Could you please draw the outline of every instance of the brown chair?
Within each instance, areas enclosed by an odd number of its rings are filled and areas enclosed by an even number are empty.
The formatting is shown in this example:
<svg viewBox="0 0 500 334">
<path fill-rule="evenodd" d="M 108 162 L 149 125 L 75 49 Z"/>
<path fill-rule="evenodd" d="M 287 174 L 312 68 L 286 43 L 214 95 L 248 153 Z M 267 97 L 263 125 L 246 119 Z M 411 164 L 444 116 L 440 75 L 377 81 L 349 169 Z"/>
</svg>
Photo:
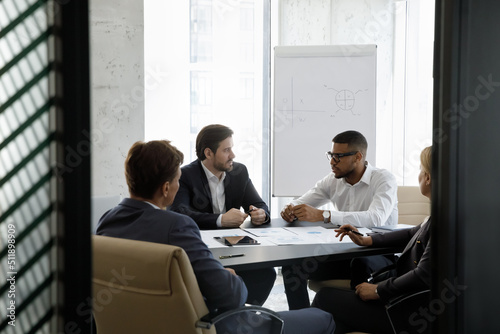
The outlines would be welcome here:
<svg viewBox="0 0 500 334">
<path fill-rule="evenodd" d="M 93 289 L 94 307 L 93 312 L 98 334 L 121 333 L 184 333 L 188 334 L 216 333 L 214 323 L 229 315 L 242 311 L 255 310 L 277 318 L 280 328 L 277 332 L 281 332 L 283 322 L 273 311 L 258 307 L 244 307 L 224 313 L 212 319 L 207 316 L 209 312 L 202 296 L 190 262 L 184 250 L 176 246 L 124 239 L 93 235 Z"/>
</svg>

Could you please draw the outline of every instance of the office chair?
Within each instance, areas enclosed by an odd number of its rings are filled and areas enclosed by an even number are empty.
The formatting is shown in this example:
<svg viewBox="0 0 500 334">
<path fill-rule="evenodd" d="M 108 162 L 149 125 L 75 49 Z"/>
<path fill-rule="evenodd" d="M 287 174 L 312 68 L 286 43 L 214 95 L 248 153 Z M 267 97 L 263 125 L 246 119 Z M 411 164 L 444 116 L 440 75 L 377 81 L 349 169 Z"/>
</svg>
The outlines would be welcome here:
<svg viewBox="0 0 500 334">
<path fill-rule="evenodd" d="M 211 318 L 200 290 L 190 262 L 184 250 L 175 246 L 139 241 L 93 235 L 93 291 L 94 305 L 93 312 L 98 334 L 119 333 L 177 333 L 216 334 L 215 323 L 229 316 L 242 312 L 252 311 L 267 315 L 272 319 L 273 333 L 282 333 L 283 322 L 275 312 L 258 306 L 247 306 L 228 311 Z"/>
<path fill-rule="evenodd" d="M 426 217 L 430 215 L 430 199 L 422 195 L 418 186 L 399 186 L 397 191 L 398 201 L 398 224 L 404 224 L 417 225 L 423 222 Z"/>
<path fill-rule="evenodd" d="M 429 307 L 430 301 L 431 290 L 424 290 L 397 297 L 386 305 L 386 312 L 392 327 L 395 334 L 403 333 L 414 334 L 422 334 L 429 333 L 431 326 L 429 321 L 430 320 L 421 315 L 419 317 L 419 311 Z"/>
</svg>

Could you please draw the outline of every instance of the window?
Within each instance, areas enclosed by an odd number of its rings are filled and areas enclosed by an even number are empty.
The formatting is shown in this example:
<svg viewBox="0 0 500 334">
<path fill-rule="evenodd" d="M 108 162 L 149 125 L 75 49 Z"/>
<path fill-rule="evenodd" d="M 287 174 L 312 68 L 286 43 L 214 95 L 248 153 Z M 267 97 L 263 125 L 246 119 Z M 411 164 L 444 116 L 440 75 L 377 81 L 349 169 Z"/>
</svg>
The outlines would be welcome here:
<svg viewBox="0 0 500 334">
<path fill-rule="evenodd" d="M 191 47 L 190 51 L 191 62 L 195 63 L 198 62 L 210 62 L 212 59 L 212 0 L 191 0 L 190 21 L 190 43 Z"/>
<path fill-rule="evenodd" d="M 269 141 L 267 127 L 264 122 L 269 119 L 269 103 L 269 52 L 263 45 L 270 45 L 268 24 L 270 12 L 263 9 L 268 1 L 256 0 L 235 1 L 213 0 L 169 1 L 145 1 L 145 68 L 157 68 L 168 73 L 167 78 L 157 87 L 146 89 L 146 131 L 146 140 L 167 138 L 185 154 L 185 164 L 195 160 L 195 139 L 202 126 L 217 123 L 229 126 L 234 132 L 236 160 L 243 163 L 248 167 L 252 181 L 264 199 L 268 202 L 268 169 Z"/>
</svg>

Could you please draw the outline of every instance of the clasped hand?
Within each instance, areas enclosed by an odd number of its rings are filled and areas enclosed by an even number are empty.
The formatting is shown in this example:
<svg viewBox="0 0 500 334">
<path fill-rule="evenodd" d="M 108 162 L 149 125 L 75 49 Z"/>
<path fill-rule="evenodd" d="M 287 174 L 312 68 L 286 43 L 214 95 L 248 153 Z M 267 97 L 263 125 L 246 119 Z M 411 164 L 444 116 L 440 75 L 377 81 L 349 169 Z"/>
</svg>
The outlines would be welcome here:
<svg viewBox="0 0 500 334">
<path fill-rule="evenodd" d="M 324 211 L 315 208 L 307 204 L 298 204 L 300 205 L 287 204 L 281 212 L 281 217 L 285 220 L 290 223 L 297 219 L 302 221 L 315 222 L 319 221 L 323 221 L 323 217 L 322 212 Z"/>
<path fill-rule="evenodd" d="M 221 223 L 223 227 L 231 228 L 235 227 L 239 227 L 245 220 L 249 215 L 235 208 L 233 208 L 228 211 L 222 215 Z M 256 207 L 251 204 L 249 208 L 249 213 L 251 217 L 253 224 L 258 225 L 265 223 L 266 219 L 266 214 L 264 210 Z"/>
<path fill-rule="evenodd" d="M 251 222 L 256 225 L 261 225 L 265 223 L 266 221 L 266 213 L 263 209 L 255 207 L 256 206 L 250 205 L 249 209 L 249 213 L 251 217 Z"/>
</svg>

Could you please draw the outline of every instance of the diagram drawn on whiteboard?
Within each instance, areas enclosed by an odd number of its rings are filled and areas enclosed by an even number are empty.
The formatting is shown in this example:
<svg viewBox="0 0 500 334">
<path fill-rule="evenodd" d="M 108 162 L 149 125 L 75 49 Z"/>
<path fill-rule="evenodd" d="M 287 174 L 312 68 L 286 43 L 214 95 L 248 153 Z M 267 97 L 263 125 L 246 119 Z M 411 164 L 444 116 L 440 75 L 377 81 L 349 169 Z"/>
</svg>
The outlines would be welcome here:
<svg viewBox="0 0 500 334">
<path fill-rule="evenodd" d="M 282 98 L 280 111 L 285 115 L 285 119 L 291 123 L 291 127 L 294 128 L 294 122 L 296 119 L 297 113 L 326 113 L 326 110 L 313 110 L 304 106 L 305 102 L 303 97 L 296 98 L 294 95 L 294 78 L 292 77 L 290 81 L 290 98 L 284 97 Z M 298 116 L 298 122 L 306 122 L 307 117 L 302 116 Z"/>
<path fill-rule="evenodd" d="M 324 97 L 320 98 L 326 102 L 318 109 L 318 105 L 311 107 L 304 97 L 297 97 L 295 93 L 294 81 L 294 77 L 291 77 L 290 80 L 288 96 L 280 97 L 280 110 L 287 122 L 291 122 L 292 129 L 295 121 L 302 122 L 306 122 L 308 114 L 313 113 L 317 114 L 322 113 L 331 117 L 335 117 L 343 112 L 353 116 L 361 116 L 359 105 L 355 100 L 362 98 L 363 93 L 368 92 L 368 89 L 359 89 L 354 92 L 348 89 L 335 89 L 325 84 L 321 85 L 325 90 L 322 94 L 320 89 L 316 91 Z"/>
<path fill-rule="evenodd" d="M 355 107 L 356 95 L 359 93 L 366 92 L 368 89 L 362 90 L 357 90 L 355 93 L 348 89 L 338 90 L 331 88 L 326 85 L 323 86 L 328 90 L 333 90 L 335 93 L 334 100 L 339 109 L 335 111 L 337 113 L 340 111 L 347 111 L 352 113 L 352 115 L 358 116 L 362 114 L 356 113 L 354 107 Z"/>
</svg>

